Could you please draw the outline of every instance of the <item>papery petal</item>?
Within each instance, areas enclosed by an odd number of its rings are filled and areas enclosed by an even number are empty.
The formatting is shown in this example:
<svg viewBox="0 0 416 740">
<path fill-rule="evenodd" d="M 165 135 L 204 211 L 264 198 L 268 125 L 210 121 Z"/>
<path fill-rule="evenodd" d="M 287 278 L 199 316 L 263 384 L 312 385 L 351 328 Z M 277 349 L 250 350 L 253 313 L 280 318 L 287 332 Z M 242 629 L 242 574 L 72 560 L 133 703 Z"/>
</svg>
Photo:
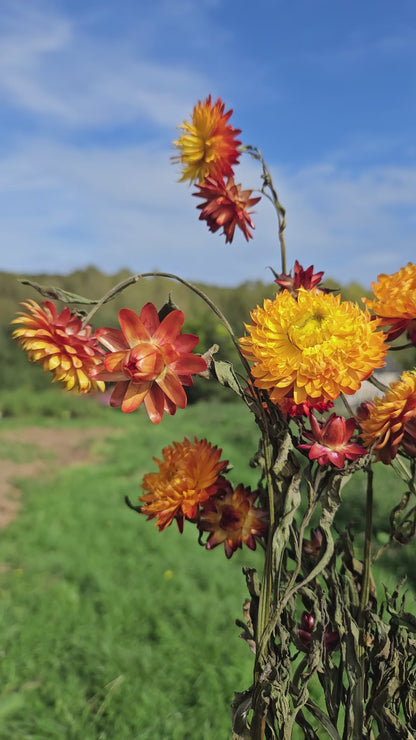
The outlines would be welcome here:
<svg viewBox="0 0 416 740">
<path fill-rule="evenodd" d="M 172 363 L 172 367 L 175 372 L 179 374 L 195 374 L 203 372 L 207 370 L 207 363 L 205 359 L 197 355 L 187 354 L 179 357 L 179 359 Z"/>
<path fill-rule="evenodd" d="M 153 336 L 154 341 L 163 344 L 168 341 L 173 342 L 176 337 L 179 333 L 184 323 L 184 313 L 179 310 L 173 310 L 165 317 Z"/>
<path fill-rule="evenodd" d="M 164 413 L 164 409 L 165 399 L 162 390 L 154 383 L 145 398 L 145 407 L 151 421 L 156 424 L 161 423 Z"/>
<path fill-rule="evenodd" d="M 99 328 L 96 332 L 96 336 L 102 345 L 112 352 L 124 350 L 129 349 L 127 344 L 123 334 L 120 329 L 104 328 Z"/>
<path fill-rule="evenodd" d="M 112 394 L 110 398 L 110 406 L 116 408 L 121 406 L 122 402 L 127 391 L 129 384 L 128 380 L 127 381 L 119 382 L 115 385 Z"/>
<path fill-rule="evenodd" d="M 147 383 L 137 384 L 130 382 L 125 393 L 121 407 L 123 412 L 130 413 L 136 410 L 146 398 L 150 391 L 152 383 Z"/>
<path fill-rule="evenodd" d="M 108 373 L 121 373 L 123 369 L 124 363 L 126 356 L 126 351 L 117 351 L 106 354 L 104 361 L 105 368 Z"/>
<path fill-rule="evenodd" d="M 187 404 L 187 397 L 182 385 L 179 380 L 176 374 L 171 372 L 166 372 L 165 376 L 158 377 L 157 384 L 170 400 L 180 408 L 185 408 Z"/>
<path fill-rule="evenodd" d="M 150 334 L 136 313 L 130 309 L 120 309 L 119 316 L 119 322 L 124 336 L 128 344 L 132 348 L 140 341 L 150 341 Z"/>
<path fill-rule="evenodd" d="M 156 308 L 153 303 L 149 302 L 144 305 L 140 313 L 140 319 L 148 331 L 151 336 L 155 333 L 160 324 L 159 316 Z"/>
<path fill-rule="evenodd" d="M 199 339 L 196 335 L 190 334 L 183 334 L 175 338 L 174 345 L 173 345 L 176 350 L 181 353 L 190 353 L 195 347 L 199 343 Z"/>
</svg>

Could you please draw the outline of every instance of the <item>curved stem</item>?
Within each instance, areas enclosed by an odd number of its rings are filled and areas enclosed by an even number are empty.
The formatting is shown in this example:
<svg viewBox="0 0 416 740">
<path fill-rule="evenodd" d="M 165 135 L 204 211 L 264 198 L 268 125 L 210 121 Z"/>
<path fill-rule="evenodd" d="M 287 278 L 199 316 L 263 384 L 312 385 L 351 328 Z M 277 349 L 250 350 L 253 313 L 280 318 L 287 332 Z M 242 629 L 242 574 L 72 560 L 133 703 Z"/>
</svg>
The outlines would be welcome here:
<svg viewBox="0 0 416 740">
<path fill-rule="evenodd" d="M 367 380 L 379 390 L 385 393 L 390 390 L 389 387 L 384 384 L 378 380 L 372 374 Z"/>
<path fill-rule="evenodd" d="M 180 283 L 186 286 L 203 300 L 215 314 L 221 322 L 229 334 L 237 351 L 241 361 L 249 376 L 251 371 L 248 362 L 242 354 L 237 340 L 230 324 L 224 315 L 220 310 L 206 294 L 196 286 L 184 279 L 172 273 L 158 272 L 147 272 L 133 275 L 112 288 L 99 300 L 85 317 L 82 322 L 84 326 L 90 322 L 92 318 L 99 309 L 116 295 L 128 287 L 136 283 L 143 278 L 156 277 L 166 278 Z"/>
<path fill-rule="evenodd" d="M 389 351 L 398 351 L 407 349 L 413 347 L 415 347 L 415 344 L 412 342 L 405 343 L 407 344 L 396 346 L 391 346 L 389 347 Z"/>
<path fill-rule="evenodd" d="M 286 265 L 286 248 L 284 235 L 284 231 L 286 227 L 286 211 L 280 202 L 277 192 L 274 186 L 270 171 L 259 148 L 248 145 L 240 147 L 241 151 L 246 152 L 262 164 L 262 173 L 263 185 L 260 192 L 272 202 L 277 214 L 279 229 L 278 235 L 280 244 L 281 258 L 281 272 L 286 275 L 287 266 Z M 270 191 L 270 195 L 266 192 L 266 188 Z"/>
</svg>

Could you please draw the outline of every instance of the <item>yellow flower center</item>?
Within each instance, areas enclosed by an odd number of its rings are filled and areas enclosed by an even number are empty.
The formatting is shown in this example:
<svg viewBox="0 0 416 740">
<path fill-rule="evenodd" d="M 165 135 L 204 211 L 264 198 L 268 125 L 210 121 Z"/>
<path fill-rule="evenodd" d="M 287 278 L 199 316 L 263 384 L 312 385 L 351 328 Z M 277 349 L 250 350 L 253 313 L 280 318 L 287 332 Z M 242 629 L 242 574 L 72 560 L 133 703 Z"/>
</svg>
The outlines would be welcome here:
<svg viewBox="0 0 416 740">
<path fill-rule="evenodd" d="M 291 342 L 300 350 L 322 344 L 330 338 L 330 333 L 326 316 L 316 311 L 315 312 L 304 315 L 289 328 L 288 335 Z"/>
</svg>

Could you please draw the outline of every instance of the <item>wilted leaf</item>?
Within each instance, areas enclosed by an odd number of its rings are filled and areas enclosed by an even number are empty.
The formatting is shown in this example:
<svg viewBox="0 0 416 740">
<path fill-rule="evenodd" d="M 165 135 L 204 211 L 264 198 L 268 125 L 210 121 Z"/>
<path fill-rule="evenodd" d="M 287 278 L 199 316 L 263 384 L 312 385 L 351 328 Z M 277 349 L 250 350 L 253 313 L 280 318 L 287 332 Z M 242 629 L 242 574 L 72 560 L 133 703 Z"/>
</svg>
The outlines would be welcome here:
<svg viewBox="0 0 416 740">
<path fill-rule="evenodd" d="M 98 300 L 86 298 L 86 297 L 75 294 L 58 287 L 50 286 L 43 286 L 33 281 L 26 279 L 20 279 L 19 282 L 24 285 L 27 285 L 33 288 L 43 296 L 54 300 L 58 300 L 68 304 L 74 303 L 88 305 L 93 305 L 98 303 Z"/>
<path fill-rule="evenodd" d="M 213 360 L 211 364 L 211 373 L 219 383 L 226 387 L 228 387 L 241 397 L 245 394 L 238 380 L 232 364 L 226 361 L 217 361 Z"/>
</svg>

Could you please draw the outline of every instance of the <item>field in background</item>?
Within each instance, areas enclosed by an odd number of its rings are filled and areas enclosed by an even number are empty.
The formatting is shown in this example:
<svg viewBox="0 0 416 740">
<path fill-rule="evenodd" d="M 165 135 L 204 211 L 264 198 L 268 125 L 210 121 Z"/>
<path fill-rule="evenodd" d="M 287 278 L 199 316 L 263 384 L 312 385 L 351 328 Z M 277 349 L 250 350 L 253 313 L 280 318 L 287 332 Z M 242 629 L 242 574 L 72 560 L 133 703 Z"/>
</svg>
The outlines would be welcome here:
<svg viewBox="0 0 416 740">
<path fill-rule="evenodd" d="M 155 427 L 142 412 L 126 415 L 93 402 L 52 391 L 35 394 L 16 391 L 1 398 L 3 406 L 8 401 L 10 413 L 1 420 L 0 465 L 8 463 L 39 465 L 36 472 L 17 481 L 22 503 L 15 519 L 1 532 L 0 543 L 0 740 L 137 740 L 194 740 L 229 739 L 230 705 L 234 691 L 249 687 L 253 660 L 234 623 L 247 596 L 242 565 L 260 566 L 262 553 L 243 550 L 227 561 L 221 548 L 208 552 L 198 546 L 195 528 L 188 522 L 181 536 L 174 525 L 163 533 L 123 504 L 125 494 L 135 503 L 143 474 L 155 468 L 151 459 L 173 440 L 203 436 L 223 448 L 223 455 L 235 466 L 230 478 L 255 486 L 258 474 L 248 464 L 257 446 L 256 429 L 243 405 L 200 402 Z M 376 580 L 392 590 L 402 576 L 408 574 L 408 609 L 413 608 L 416 583 L 412 549 L 395 546 L 382 555 L 376 565 Z M 385 466 L 376 467 L 376 493 L 375 532 L 380 547 L 388 538 L 388 513 L 399 500 L 403 486 Z M 365 480 L 355 477 L 342 493 L 347 505 L 339 527 L 350 525 L 358 546 L 362 540 Z M 39 443 L 49 435 L 49 447 Z M 39 431 L 26 437 L 27 429 Z"/>
</svg>

